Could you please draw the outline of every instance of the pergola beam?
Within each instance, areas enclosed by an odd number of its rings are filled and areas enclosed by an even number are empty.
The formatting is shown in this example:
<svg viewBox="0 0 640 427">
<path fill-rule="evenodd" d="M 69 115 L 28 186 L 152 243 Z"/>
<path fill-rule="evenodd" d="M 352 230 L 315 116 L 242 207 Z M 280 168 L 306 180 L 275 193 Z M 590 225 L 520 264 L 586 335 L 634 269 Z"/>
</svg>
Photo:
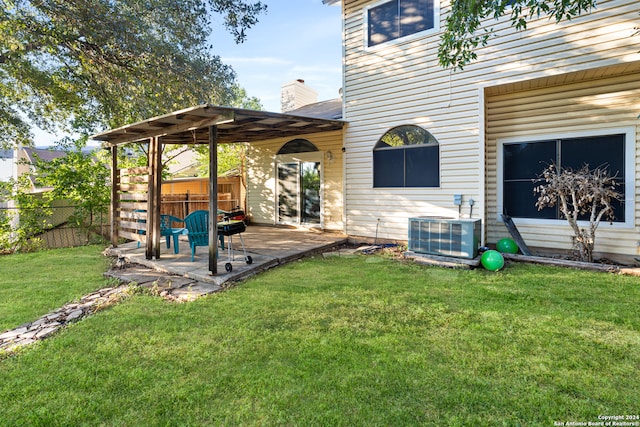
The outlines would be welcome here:
<svg viewBox="0 0 640 427">
<path fill-rule="evenodd" d="M 127 143 L 137 142 L 154 137 L 163 137 L 181 133 L 189 132 L 215 125 L 222 123 L 230 122 L 234 120 L 234 116 L 233 112 L 224 112 L 226 113 L 217 115 L 213 118 L 207 118 L 197 121 L 191 121 L 184 123 L 166 126 L 159 126 L 157 122 L 148 121 L 149 126 L 155 126 L 148 130 L 142 131 L 132 125 L 126 126 L 111 132 L 114 132 L 114 137 L 107 140 L 103 145 L 106 147 Z M 101 137 L 98 134 L 96 138 Z"/>
<path fill-rule="evenodd" d="M 115 145 L 138 142 L 157 136 L 163 137 L 163 144 L 209 144 L 208 126 L 217 126 L 217 143 L 251 142 L 279 137 L 294 137 L 304 134 L 341 130 L 346 122 L 337 120 L 261 111 L 255 111 L 204 104 L 100 133 L 91 137 L 95 140 L 102 141 L 104 149 Z"/>
</svg>

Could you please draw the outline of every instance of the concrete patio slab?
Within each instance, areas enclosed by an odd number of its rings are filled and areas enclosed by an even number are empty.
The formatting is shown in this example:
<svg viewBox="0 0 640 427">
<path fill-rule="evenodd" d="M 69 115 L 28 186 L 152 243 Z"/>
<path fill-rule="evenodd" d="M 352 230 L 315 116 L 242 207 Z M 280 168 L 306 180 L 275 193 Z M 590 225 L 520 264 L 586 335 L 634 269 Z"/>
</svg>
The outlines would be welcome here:
<svg viewBox="0 0 640 427">
<path fill-rule="evenodd" d="M 166 274 L 179 276 L 199 282 L 212 284 L 221 287 L 282 264 L 307 256 L 328 251 L 347 242 L 346 236 L 336 233 L 324 232 L 303 228 L 275 227 L 250 225 L 244 233 L 232 236 L 234 249 L 231 261 L 225 245 L 225 250 L 219 249 L 218 275 L 211 275 L 208 269 L 208 253 L 206 247 L 197 247 L 194 263 L 192 262 L 189 244 L 186 236 L 180 236 L 180 250 L 178 254 L 174 253 L 173 248 L 167 249 L 163 239 L 161 243 L 161 254 L 159 259 L 147 260 L 145 256 L 144 244 L 139 249 L 136 242 L 130 242 L 107 250 L 108 255 L 121 258 L 128 263 L 141 265 L 155 271 Z M 244 241 L 247 254 L 253 259 L 251 264 L 246 263 L 242 248 L 240 235 Z M 227 272 L 224 265 L 230 261 L 233 271 Z M 224 242 L 228 246 L 228 237 Z M 140 278 L 145 281 L 144 275 Z M 121 274 L 126 275 L 125 270 Z"/>
</svg>

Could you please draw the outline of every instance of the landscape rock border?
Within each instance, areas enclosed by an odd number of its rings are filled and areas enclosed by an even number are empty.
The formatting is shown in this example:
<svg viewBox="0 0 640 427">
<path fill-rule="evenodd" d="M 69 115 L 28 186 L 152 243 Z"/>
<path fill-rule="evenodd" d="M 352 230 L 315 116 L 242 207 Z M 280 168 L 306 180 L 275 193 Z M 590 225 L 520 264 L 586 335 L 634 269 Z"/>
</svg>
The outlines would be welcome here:
<svg viewBox="0 0 640 427">
<path fill-rule="evenodd" d="M 0 357 L 12 354 L 23 347 L 44 339 L 52 335 L 68 324 L 79 321 L 85 317 L 110 306 L 132 295 L 135 291 L 133 286 L 126 284 L 118 286 L 104 288 L 83 296 L 79 301 L 66 304 L 62 307 L 41 317 L 33 322 L 26 323 L 16 328 L 3 332 L 0 336 Z"/>
<path fill-rule="evenodd" d="M 192 301 L 202 296 L 222 290 L 222 287 L 156 271 L 139 265 L 125 263 L 104 273 L 105 277 L 118 281 L 122 285 L 103 288 L 83 296 L 79 301 L 66 304 L 60 308 L 45 315 L 32 322 L 26 323 L 13 329 L 7 330 L 0 334 L 0 358 L 8 356 L 22 348 L 49 337 L 65 326 L 121 301 L 135 293 L 137 289 L 146 289 L 168 301 L 177 302 Z"/>
</svg>

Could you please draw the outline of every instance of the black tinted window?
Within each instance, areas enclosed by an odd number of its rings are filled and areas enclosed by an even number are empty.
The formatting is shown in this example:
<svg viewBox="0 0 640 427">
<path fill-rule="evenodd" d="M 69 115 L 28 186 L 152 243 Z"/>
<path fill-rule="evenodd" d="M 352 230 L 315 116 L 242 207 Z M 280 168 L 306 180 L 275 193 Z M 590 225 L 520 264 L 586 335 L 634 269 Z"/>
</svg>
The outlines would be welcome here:
<svg viewBox="0 0 640 427">
<path fill-rule="evenodd" d="M 435 17 L 434 0 L 393 0 L 368 9 L 367 14 L 368 30 L 368 46 L 374 46 L 389 41 L 430 29 L 434 28 Z"/>
</svg>

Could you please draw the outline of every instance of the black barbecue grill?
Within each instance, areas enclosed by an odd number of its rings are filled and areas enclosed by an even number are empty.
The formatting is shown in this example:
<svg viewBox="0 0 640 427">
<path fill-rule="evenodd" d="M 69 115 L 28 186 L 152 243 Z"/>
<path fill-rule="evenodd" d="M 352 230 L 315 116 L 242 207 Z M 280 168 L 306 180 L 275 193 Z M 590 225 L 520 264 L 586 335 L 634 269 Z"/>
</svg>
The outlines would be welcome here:
<svg viewBox="0 0 640 427">
<path fill-rule="evenodd" d="M 218 235 L 228 236 L 227 249 L 228 253 L 227 255 L 228 261 L 225 265 L 225 270 L 230 273 L 233 269 L 231 261 L 235 261 L 235 256 L 233 250 L 233 235 L 238 235 L 240 239 L 244 256 L 244 259 L 247 265 L 251 265 L 253 261 L 251 256 L 247 254 L 242 234 L 246 229 L 246 225 L 243 220 L 234 218 L 244 218 L 244 212 L 239 210 L 228 212 L 223 212 L 223 217 L 222 221 L 217 223 L 217 229 Z"/>
</svg>

